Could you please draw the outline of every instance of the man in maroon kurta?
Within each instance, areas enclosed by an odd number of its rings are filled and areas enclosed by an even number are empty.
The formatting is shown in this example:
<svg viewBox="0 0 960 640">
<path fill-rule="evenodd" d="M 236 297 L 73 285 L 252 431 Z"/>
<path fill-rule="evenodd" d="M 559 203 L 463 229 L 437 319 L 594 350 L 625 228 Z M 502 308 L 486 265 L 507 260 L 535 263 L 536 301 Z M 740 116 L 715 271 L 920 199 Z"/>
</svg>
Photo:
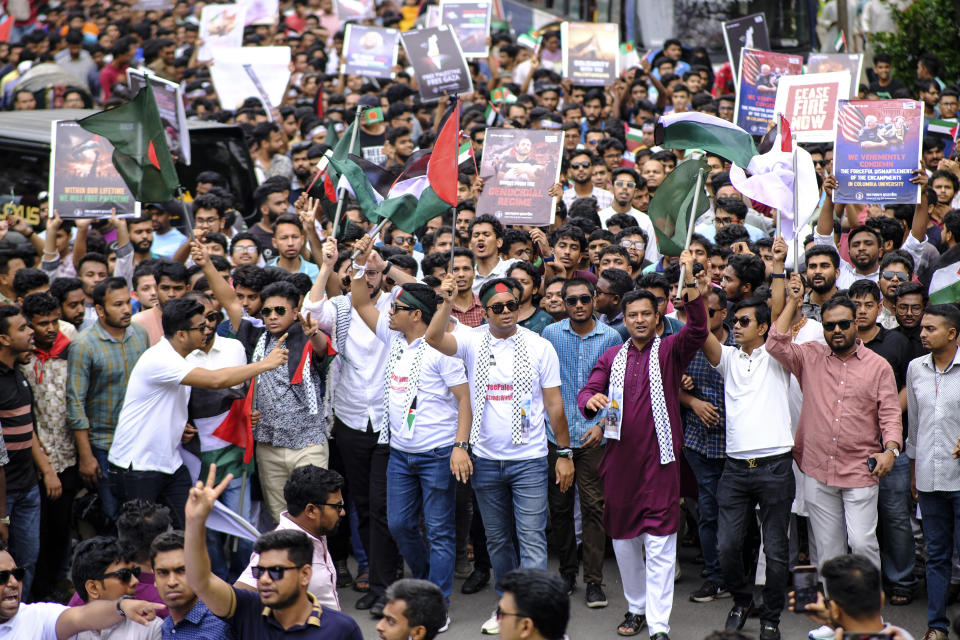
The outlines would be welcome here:
<svg viewBox="0 0 960 640">
<path fill-rule="evenodd" d="M 659 318 L 656 299 L 650 292 L 634 291 L 624 296 L 623 306 L 625 323 L 631 337 L 627 351 L 622 393 L 622 418 L 618 440 L 608 438 L 599 471 L 604 485 L 605 502 L 603 520 L 608 534 L 612 537 L 629 610 L 619 630 L 625 635 L 632 635 L 648 623 L 652 640 L 667 640 L 676 556 L 676 534 L 680 520 L 680 470 L 676 460 L 663 464 L 656 430 L 649 373 L 649 360 Z M 706 312 L 692 275 L 692 256 L 685 251 L 680 262 L 687 265 L 684 290 L 688 323 L 677 333 L 660 340 L 658 352 L 663 391 L 672 439 L 672 452 L 679 456 L 683 442 L 678 395 L 681 376 L 706 339 L 708 331 Z M 585 417 L 590 418 L 608 405 L 613 364 L 621 347 L 612 347 L 600 357 L 578 397 L 578 404 Z"/>
</svg>

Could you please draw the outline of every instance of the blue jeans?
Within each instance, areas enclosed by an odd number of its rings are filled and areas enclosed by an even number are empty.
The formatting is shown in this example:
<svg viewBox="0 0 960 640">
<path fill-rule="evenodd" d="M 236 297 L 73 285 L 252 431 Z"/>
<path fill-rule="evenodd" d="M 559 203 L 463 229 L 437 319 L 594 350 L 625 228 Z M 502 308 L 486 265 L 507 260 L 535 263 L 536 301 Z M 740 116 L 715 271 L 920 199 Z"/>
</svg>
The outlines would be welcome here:
<svg viewBox="0 0 960 640">
<path fill-rule="evenodd" d="M 948 632 L 950 622 L 946 611 L 952 567 L 953 553 L 960 551 L 960 492 L 927 492 L 919 491 L 919 503 L 922 517 L 921 521 L 928 554 L 926 566 L 926 580 L 928 599 L 928 627 Z"/>
<path fill-rule="evenodd" d="M 25 600 L 29 598 L 40 547 L 41 496 L 39 487 L 35 485 L 33 488 L 22 492 L 6 493 L 6 509 L 11 522 L 9 526 L 9 551 L 17 565 L 26 569 L 26 574 L 22 583 L 22 593 Z"/>
<path fill-rule="evenodd" d="M 487 539 L 487 545 L 494 571 L 495 585 L 508 572 L 518 567 L 517 555 L 512 528 L 514 520 L 519 548 L 519 567 L 547 569 L 547 555 L 546 530 L 548 511 L 548 463 L 546 457 L 529 460 L 504 461 L 474 457 L 472 484 L 479 505 Z"/>
<path fill-rule="evenodd" d="M 102 508 L 104 513 L 110 520 L 115 521 L 119 512 L 119 508 L 120 504 L 112 489 L 112 481 L 109 473 L 108 450 L 99 448 L 91 445 L 91 451 L 98 463 L 102 474 L 99 480 L 97 488 L 98 495 L 101 501 Z"/>
<path fill-rule="evenodd" d="M 456 483 L 449 464 L 452 445 L 417 454 L 407 453 L 392 447 L 387 468 L 387 519 L 390 532 L 396 542 L 401 554 L 417 579 L 428 579 L 439 587 L 448 601 L 453 584 L 456 551 L 455 532 Z M 419 515 L 422 508 L 425 523 L 426 543 L 419 529 Z"/>
<path fill-rule="evenodd" d="M 892 593 L 900 595 L 911 595 L 917 586 L 917 580 L 913 574 L 915 563 L 915 547 L 910 516 L 912 503 L 911 488 L 910 461 L 905 455 L 897 457 L 891 472 L 879 480 L 878 507 L 878 535 L 880 546 L 882 574 L 884 585 Z"/>
<path fill-rule="evenodd" d="M 724 468 L 725 458 L 710 458 L 690 449 L 685 449 L 684 454 L 696 478 L 698 493 L 698 507 L 699 515 L 698 530 L 707 579 L 719 584 L 724 583 L 718 555 L 718 529 L 719 507 L 717 500 L 717 488 Z"/>
<path fill-rule="evenodd" d="M 237 579 L 249 562 L 253 549 L 253 543 L 245 539 L 230 537 L 221 532 L 207 529 L 206 537 L 212 572 L 222 579 L 231 584 Z M 219 499 L 220 502 L 249 521 L 251 520 L 251 478 L 246 478 L 244 492 L 240 492 L 245 482 L 242 477 L 237 477 L 231 481 Z M 229 546 L 229 560 L 225 548 L 225 544 Z"/>
</svg>

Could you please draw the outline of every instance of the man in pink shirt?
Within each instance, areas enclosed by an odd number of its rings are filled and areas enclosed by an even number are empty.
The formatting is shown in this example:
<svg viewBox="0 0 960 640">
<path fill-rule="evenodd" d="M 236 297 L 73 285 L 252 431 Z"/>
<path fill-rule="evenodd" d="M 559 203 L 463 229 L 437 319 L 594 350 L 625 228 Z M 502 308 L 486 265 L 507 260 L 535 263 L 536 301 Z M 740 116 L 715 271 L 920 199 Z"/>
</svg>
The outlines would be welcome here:
<svg viewBox="0 0 960 640">
<path fill-rule="evenodd" d="M 857 338 L 856 307 L 848 297 L 836 295 L 821 306 L 825 345 L 815 342 L 793 344 L 790 322 L 802 301 L 803 285 L 798 275 L 794 274 L 788 285 L 788 299 L 767 340 L 767 352 L 798 378 L 803 394 L 803 403 L 795 440 L 794 456 L 804 475 L 805 499 L 816 542 L 819 564 L 844 553 L 848 542 L 854 553 L 865 555 L 879 568 L 880 558 L 876 533 L 877 521 L 878 478 L 888 474 L 900 453 L 902 433 L 901 413 L 894 374 L 888 362 L 870 350 Z"/>
<path fill-rule="evenodd" d="M 309 538 L 313 546 L 312 572 L 308 591 L 315 596 L 318 604 L 337 610 L 341 609 L 336 588 L 337 573 L 328 546 L 327 537 L 337 529 L 341 516 L 345 515 L 342 493 L 343 479 L 338 473 L 313 465 L 304 465 L 293 470 L 284 487 L 284 494 L 287 510 L 281 513 L 277 530 L 291 529 L 303 531 Z M 253 577 L 252 568 L 258 564 L 259 556 L 254 552 L 247 567 L 240 576 L 234 587 L 257 590 L 257 580 Z"/>
</svg>

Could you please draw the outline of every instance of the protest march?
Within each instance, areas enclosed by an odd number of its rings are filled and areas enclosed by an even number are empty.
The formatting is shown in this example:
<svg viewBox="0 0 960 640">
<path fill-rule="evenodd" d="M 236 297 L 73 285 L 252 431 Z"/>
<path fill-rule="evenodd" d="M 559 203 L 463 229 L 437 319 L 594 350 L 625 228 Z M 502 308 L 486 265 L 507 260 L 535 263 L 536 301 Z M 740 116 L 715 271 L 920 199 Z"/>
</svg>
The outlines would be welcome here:
<svg viewBox="0 0 960 640">
<path fill-rule="evenodd" d="M 692 3 L 676 0 L 558 5 L 514 0 L 235 0 L 4 0 L 0 16 L 0 639 L 205 639 L 425 640 L 498 635 L 507 640 L 649 636 L 651 640 L 946 639 L 960 627 L 960 398 L 960 73 L 953 41 L 930 51 L 909 30 L 950 4 L 942 0 L 773 3 Z"/>
</svg>

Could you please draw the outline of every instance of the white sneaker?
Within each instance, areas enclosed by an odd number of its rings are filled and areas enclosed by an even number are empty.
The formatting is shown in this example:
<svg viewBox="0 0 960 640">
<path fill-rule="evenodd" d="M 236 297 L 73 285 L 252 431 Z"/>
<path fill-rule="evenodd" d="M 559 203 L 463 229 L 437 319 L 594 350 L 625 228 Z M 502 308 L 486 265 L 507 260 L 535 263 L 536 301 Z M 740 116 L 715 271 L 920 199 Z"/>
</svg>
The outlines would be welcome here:
<svg viewBox="0 0 960 640">
<path fill-rule="evenodd" d="M 808 637 L 812 640 L 827 640 L 832 638 L 834 634 L 833 628 L 826 625 L 824 625 L 816 629 L 812 630 L 808 633 Z"/>
<path fill-rule="evenodd" d="M 442 633 L 446 632 L 449 628 L 451 623 L 451 620 L 449 616 L 448 616 L 444 625 L 438 629 L 438 633 Z"/>
<path fill-rule="evenodd" d="M 481 629 L 481 633 L 487 635 L 499 635 L 499 622 L 497 618 L 496 612 L 494 612 L 488 620 L 482 625 Z"/>
</svg>

